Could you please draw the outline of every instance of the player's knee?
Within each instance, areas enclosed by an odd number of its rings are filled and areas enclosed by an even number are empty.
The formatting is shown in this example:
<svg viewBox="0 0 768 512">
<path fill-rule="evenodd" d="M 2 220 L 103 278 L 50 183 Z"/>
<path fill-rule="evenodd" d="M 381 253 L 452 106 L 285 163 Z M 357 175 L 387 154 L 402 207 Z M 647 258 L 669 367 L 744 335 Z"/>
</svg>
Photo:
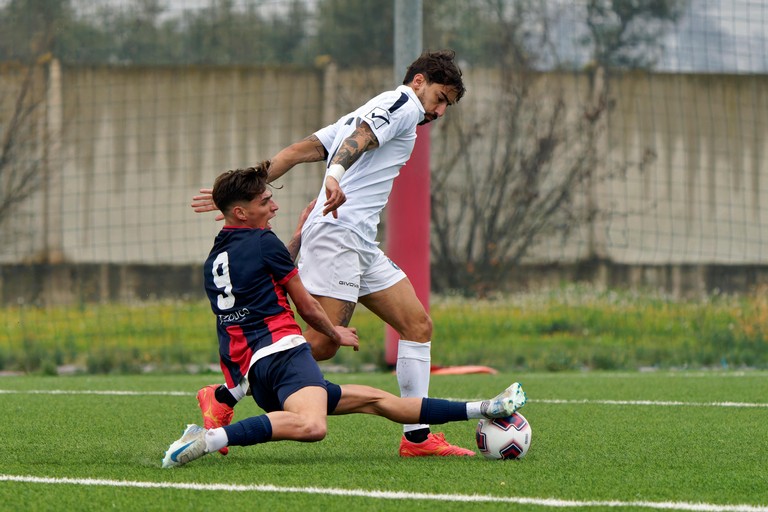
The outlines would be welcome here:
<svg viewBox="0 0 768 512">
<path fill-rule="evenodd" d="M 402 333 L 403 338 L 411 341 L 422 342 L 430 341 L 432 337 L 433 325 L 431 317 L 425 312 L 412 319 L 409 323 L 405 333 Z"/>
<path fill-rule="evenodd" d="M 332 342 L 332 341 L 328 339 L 323 343 L 311 343 L 311 349 L 313 357 L 316 361 L 322 361 L 330 359 L 335 356 L 339 348 L 339 346 Z"/>
<path fill-rule="evenodd" d="M 310 421 L 306 422 L 303 428 L 302 439 L 307 442 L 315 442 L 322 441 L 326 437 L 327 431 L 327 423 L 324 421 Z"/>
<path fill-rule="evenodd" d="M 432 319 L 425 310 L 418 314 L 410 314 L 407 318 L 403 318 L 399 326 L 396 327 L 401 339 L 412 341 L 419 343 L 425 343 L 432 339 Z"/>
<path fill-rule="evenodd" d="M 328 337 L 312 329 L 308 329 L 305 334 L 305 338 L 310 345 L 313 358 L 317 361 L 323 361 L 334 357 L 339 348 L 339 346 Z"/>
<path fill-rule="evenodd" d="M 431 318 L 427 313 L 422 320 L 424 333 L 427 340 L 431 340 L 432 336 L 433 328 L 433 323 Z"/>
</svg>

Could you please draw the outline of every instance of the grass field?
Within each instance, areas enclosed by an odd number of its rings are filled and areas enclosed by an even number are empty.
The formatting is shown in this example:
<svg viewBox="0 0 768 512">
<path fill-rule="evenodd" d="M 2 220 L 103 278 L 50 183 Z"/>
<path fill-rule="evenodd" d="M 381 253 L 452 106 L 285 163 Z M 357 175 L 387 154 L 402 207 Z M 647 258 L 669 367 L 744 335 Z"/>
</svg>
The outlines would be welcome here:
<svg viewBox="0 0 768 512">
<path fill-rule="evenodd" d="M 461 399 L 489 398 L 514 380 L 522 381 L 530 399 L 523 411 L 534 431 L 529 455 L 521 461 L 489 461 L 479 457 L 457 459 L 400 459 L 396 454 L 401 428 L 378 417 L 353 416 L 330 418 L 328 438 L 312 445 L 284 442 L 232 449 L 229 456 L 211 455 L 178 469 L 161 469 L 160 462 L 167 446 L 180 435 L 185 423 L 199 421 L 193 392 L 216 377 L 211 375 L 144 376 L 0 377 L 0 401 L 3 413 L 0 423 L 0 510 L 325 510 L 442 511 L 465 510 L 647 510 L 768 511 L 768 373 L 761 371 L 654 372 L 575 372 L 448 376 L 432 376 L 432 396 Z M 366 383 L 397 392 L 395 377 L 388 373 L 328 375 L 338 383 Z M 444 425 L 441 429 L 454 443 L 474 448 L 474 421 Z M 237 407 L 236 419 L 260 412 L 250 400 Z"/>
<path fill-rule="evenodd" d="M 764 289 L 743 297 L 714 296 L 693 300 L 675 300 L 656 294 L 593 290 L 588 287 L 568 286 L 561 288 L 488 301 L 433 297 L 431 311 L 434 322 L 432 362 L 442 365 L 486 364 L 505 371 L 557 371 L 587 368 L 601 370 L 632 370 L 644 367 L 663 369 L 712 367 L 768 369 L 768 295 Z M 130 304 L 100 304 L 39 308 L 31 305 L 0 308 L 0 371 L 56 374 L 61 366 L 73 366 L 86 373 L 140 373 L 153 368 L 182 372 L 190 368 L 204 368 L 218 361 L 214 322 L 207 301 Z M 369 366 L 384 367 L 384 328 L 381 320 L 360 306 L 351 320 L 361 336 L 361 351 L 341 350 L 332 362 L 357 371 Z"/>
</svg>

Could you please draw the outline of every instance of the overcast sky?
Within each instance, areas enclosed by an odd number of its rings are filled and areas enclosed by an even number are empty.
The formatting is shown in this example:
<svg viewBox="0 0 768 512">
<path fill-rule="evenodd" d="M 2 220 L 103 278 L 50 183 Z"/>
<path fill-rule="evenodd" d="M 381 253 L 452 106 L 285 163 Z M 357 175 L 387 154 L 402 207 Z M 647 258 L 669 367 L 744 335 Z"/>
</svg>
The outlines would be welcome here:
<svg viewBox="0 0 768 512">
<path fill-rule="evenodd" d="M 768 0 L 692 0 L 687 10 L 678 24 L 665 39 L 663 53 L 658 56 L 657 69 L 673 72 L 717 72 L 740 73 L 767 73 L 768 67 Z M 584 62 L 586 57 L 574 41 L 588 31 L 582 21 L 584 17 L 584 0 L 545 0 L 558 4 L 553 16 L 557 17 L 556 25 L 561 34 L 557 49 L 561 61 Z"/>
<path fill-rule="evenodd" d="M 741 73 L 756 72 L 768 73 L 768 0 L 694 0 L 673 36 L 669 38 L 669 46 L 662 62 L 662 67 L 679 71 L 724 71 Z"/>
<path fill-rule="evenodd" d="M 691 0 L 687 11 L 673 33 L 665 41 L 665 51 L 659 61 L 658 68 L 666 71 L 700 72 L 768 73 L 768 0 Z M 555 6 L 555 11 L 565 20 L 561 26 L 572 32 L 562 39 L 558 51 L 563 53 L 561 60 L 580 60 L 578 55 L 568 55 L 569 50 L 573 54 L 573 31 L 579 32 L 572 21 L 584 18 L 576 12 L 583 9 L 586 0 L 541 0 Z M 187 9 L 197 9 L 211 5 L 212 0 L 161 0 L 170 10 L 171 15 L 178 14 Z M 106 1 L 118 6 L 129 6 L 133 0 L 74 0 L 82 6 L 94 7 Z M 286 4 L 286 0 L 261 0 L 260 4 L 265 9 L 277 9 Z M 310 5 L 315 5 L 318 0 L 306 0 Z M 246 0 L 234 0 L 236 4 L 243 4 Z M 0 0 L 0 5 L 8 1 Z M 364 2 L 373 0 L 359 0 Z"/>
<path fill-rule="evenodd" d="M 657 66 L 662 70 L 689 72 L 695 71 L 702 72 L 768 73 L 768 0 L 692 0 L 676 31 L 665 40 L 665 51 Z M 210 0 L 166 0 L 173 10 L 196 8 L 210 5 Z M 584 0 L 541 0 L 573 6 L 584 6 Z M 262 6 L 279 5 L 282 0 L 264 0 Z M 307 0 L 312 4 L 316 0 Z"/>
</svg>

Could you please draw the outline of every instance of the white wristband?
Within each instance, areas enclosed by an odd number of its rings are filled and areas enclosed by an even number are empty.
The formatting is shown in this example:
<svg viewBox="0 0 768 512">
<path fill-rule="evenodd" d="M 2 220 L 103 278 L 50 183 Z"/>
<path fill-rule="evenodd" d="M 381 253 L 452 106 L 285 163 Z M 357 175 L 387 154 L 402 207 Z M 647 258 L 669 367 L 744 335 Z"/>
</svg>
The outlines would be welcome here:
<svg viewBox="0 0 768 512">
<path fill-rule="evenodd" d="M 336 179 L 339 184 L 343 176 L 346 171 L 344 167 L 340 164 L 333 164 L 328 167 L 326 174 L 326 177 L 331 176 Z"/>
</svg>

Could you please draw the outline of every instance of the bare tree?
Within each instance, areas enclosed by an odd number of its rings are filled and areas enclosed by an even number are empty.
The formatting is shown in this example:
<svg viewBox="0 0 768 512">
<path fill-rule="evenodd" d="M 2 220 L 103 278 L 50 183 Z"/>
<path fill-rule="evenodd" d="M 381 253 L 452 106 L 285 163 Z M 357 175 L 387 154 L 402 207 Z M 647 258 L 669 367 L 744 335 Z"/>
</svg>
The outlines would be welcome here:
<svg viewBox="0 0 768 512">
<path fill-rule="evenodd" d="M 495 119 L 463 123 L 458 120 L 447 123 L 441 134 L 446 139 L 444 147 L 454 149 L 441 152 L 433 168 L 432 204 L 433 246 L 433 281 L 438 290 L 450 289 L 481 295 L 504 281 L 533 245 L 543 237 L 558 235 L 566 238 L 577 225 L 588 221 L 595 214 L 584 201 L 578 201 L 580 191 L 589 179 L 594 168 L 595 139 L 600 128 L 599 122 L 606 109 L 604 102 L 583 108 L 580 116 L 568 116 L 563 89 L 541 98 L 537 85 L 546 79 L 539 74 L 528 70 L 501 78 L 502 88 Z M 477 154 L 480 146 L 494 148 L 486 155 Z M 448 140 L 459 141 L 451 145 Z"/>
<path fill-rule="evenodd" d="M 598 212 L 593 196 L 595 184 L 627 169 L 604 169 L 599 177 L 598 149 L 610 106 L 609 69 L 622 66 L 649 67 L 648 52 L 637 51 L 639 46 L 651 47 L 658 39 L 662 22 L 676 21 L 682 8 L 682 0 L 632 2 L 632 9 L 621 7 L 627 3 L 592 0 L 587 4 L 585 23 L 589 36 L 581 42 L 590 46 L 591 63 L 579 75 L 537 71 L 541 55 L 546 54 L 551 67 L 559 65 L 552 57 L 556 46 L 551 39 L 550 18 L 540 2 L 488 0 L 487 5 L 498 25 L 488 38 L 496 42 L 496 75 L 488 75 L 495 85 L 493 105 L 462 109 L 460 116 L 447 117 L 436 136 L 437 148 L 432 169 L 432 284 L 437 291 L 453 290 L 470 295 L 483 295 L 507 280 L 526 255 L 543 239 L 567 239 L 575 229 L 588 228 L 588 258 L 602 257 L 591 227 Z M 644 23 L 652 25 L 652 32 L 643 32 Z M 653 152 L 645 152 L 648 159 L 653 158 Z"/>
<path fill-rule="evenodd" d="M 0 46 L 3 72 L 0 76 L 0 228 L 0 243 L 3 237 L 14 238 L 20 236 L 19 230 L 7 226 L 10 219 L 18 216 L 20 207 L 51 180 L 46 177 L 52 164 L 51 151 L 55 149 L 60 133 L 54 133 L 47 119 L 49 105 L 47 97 L 51 66 L 63 29 L 71 18 L 71 6 L 68 0 L 53 2 L 49 0 L 12 0 L 0 10 L 2 17 L 0 27 L 8 36 Z M 41 222 L 46 223 L 51 216 L 45 203 Z"/>
<path fill-rule="evenodd" d="M 0 84 L 0 225 L 4 225 L 17 211 L 17 208 L 39 189 L 43 177 L 44 163 L 43 140 L 41 136 L 41 126 L 44 121 L 44 65 L 51 58 L 48 53 L 36 60 L 28 63 L 6 63 L 2 64 L 6 71 Z"/>
</svg>

